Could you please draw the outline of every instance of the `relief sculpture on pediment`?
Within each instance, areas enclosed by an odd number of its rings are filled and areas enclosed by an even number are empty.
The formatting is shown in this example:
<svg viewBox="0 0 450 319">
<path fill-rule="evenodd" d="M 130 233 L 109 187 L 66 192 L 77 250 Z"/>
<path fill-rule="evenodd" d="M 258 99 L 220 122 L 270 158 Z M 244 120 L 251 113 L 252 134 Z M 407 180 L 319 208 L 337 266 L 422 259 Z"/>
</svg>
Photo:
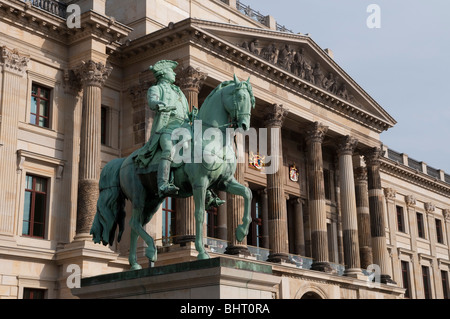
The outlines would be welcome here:
<svg viewBox="0 0 450 319">
<path fill-rule="evenodd" d="M 263 44 L 257 38 L 249 41 L 244 41 L 240 46 L 246 50 L 263 58 L 271 63 L 276 65 L 281 68 L 286 70 L 298 77 L 328 91 L 337 96 L 352 103 L 356 103 L 354 96 L 350 94 L 345 83 L 340 83 L 340 78 L 335 74 L 324 69 L 319 62 L 310 59 L 306 57 L 306 53 L 304 47 L 297 47 L 287 44 L 278 45 L 274 43 L 267 44 Z"/>
</svg>

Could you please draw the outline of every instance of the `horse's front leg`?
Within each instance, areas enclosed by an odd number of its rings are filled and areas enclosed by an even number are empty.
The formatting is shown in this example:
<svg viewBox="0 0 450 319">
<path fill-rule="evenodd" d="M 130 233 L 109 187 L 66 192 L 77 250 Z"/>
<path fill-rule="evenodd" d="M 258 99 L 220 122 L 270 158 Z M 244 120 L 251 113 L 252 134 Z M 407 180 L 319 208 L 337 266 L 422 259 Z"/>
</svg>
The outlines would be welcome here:
<svg viewBox="0 0 450 319">
<path fill-rule="evenodd" d="M 196 233 L 195 246 L 198 253 L 197 259 L 201 260 L 210 258 L 209 254 L 205 251 L 203 241 L 203 228 L 205 212 L 205 202 L 207 186 L 205 182 L 200 185 L 194 185 L 193 190 L 193 194 L 195 206 L 195 211 Z"/>
<path fill-rule="evenodd" d="M 251 209 L 252 193 L 250 189 L 242 185 L 233 177 L 230 181 L 225 184 L 226 188 L 225 189 L 226 192 L 236 195 L 244 197 L 244 213 L 241 225 L 238 225 L 235 232 L 236 238 L 238 242 L 242 242 L 248 234 L 249 226 L 252 221 L 251 214 Z"/>
</svg>

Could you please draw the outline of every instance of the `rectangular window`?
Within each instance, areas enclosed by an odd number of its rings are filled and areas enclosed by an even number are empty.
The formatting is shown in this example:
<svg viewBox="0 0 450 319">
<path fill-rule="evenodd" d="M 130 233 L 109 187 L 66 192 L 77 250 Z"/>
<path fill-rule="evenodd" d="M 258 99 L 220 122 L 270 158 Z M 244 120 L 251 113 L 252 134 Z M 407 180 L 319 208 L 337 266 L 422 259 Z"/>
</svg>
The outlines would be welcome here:
<svg viewBox="0 0 450 319">
<path fill-rule="evenodd" d="M 448 279 L 448 272 L 442 270 L 441 273 L 441 278 L 442 282 L 443 292 L 444 299 L 449 299 L 449 288 L 450 290 Z"/>
<path fill-rule="evenodd" d="M 397 219 L 398 231 L 401 232 L 405 232 L 404 215 L 403 211 L 403 207 L 401 206 L 396 206 Z"/>
<path fill-rule="evenodd" d="M 50 89 L 45 88 L 41 86 L 35 85 L 37 84 L 32 84 L 31 102 L 30 119 L 30 123 L 42 127 L 49 128 L 50 106 Z"/>
<path fill-rule="evenodd" d="M 173 237 L 175 234 L 176 229 L 175 226 L 176 219 L 175 210 L 175 199 L 171 198 L 172 197 L 167 197 L 164 201 L 162 205 L 162 214 L 163 218 L 162 225 L 162 238 L 163 246 L 168 245 L 173 242 Z"/>
<path fill-rule="evenodd" d="M 47 179 L 35 176 L 27 175 L 26 177 L 25 196 L 23 220 L 22 235 L 40 238 L 44 238 L 46 214 L 47 198 Z"/>
<path fill-rule="evenodd" d="M 253 197 L 251 207 L 251 212 L 252 222 L 249 228 L 249 233 L 247 237 L 247 244 L 252 246 L 261 247 L 262 245 L 262 213 L 258 195 L 257 194 Z"/>
<path fill-rule="evenodd" d="M 436 230 L 437 242 L 443 244 L 444 244 L 443 236 L 442 221 L 439 219 L 435 219 L 436 225 Z"/>
<path fill-rule="evenodd" d="M 411 298 L 410 291 L 410 282 L 409 267 L 409 263 L 405 261 L 401 261 L 402 278 L 403 284 L 403 288 L 405 288 L 406 289 L 405 294 L 405 298 Z"/>
<path fill-rule="evenodd" d="M 45 297 L 45 289 L 44 289 L 25 288 L 24 287 L 23 295 L 23 299 L 44 299 Z"/>
<path fill-rule="evenodd" d="M 430 278 L 429 267 L 425 266 L 422 266 L 423 287 L 424 289 L 425 299 L 431 299 L 431 295 Z"/>
<path fill-rule="evenodd" d="M 417 218 L 418 236 L 421 238 L 425 238 L 424 225 L 423 216 L 424 215 L 418 212 L 416 214 Z"/>
</svg>

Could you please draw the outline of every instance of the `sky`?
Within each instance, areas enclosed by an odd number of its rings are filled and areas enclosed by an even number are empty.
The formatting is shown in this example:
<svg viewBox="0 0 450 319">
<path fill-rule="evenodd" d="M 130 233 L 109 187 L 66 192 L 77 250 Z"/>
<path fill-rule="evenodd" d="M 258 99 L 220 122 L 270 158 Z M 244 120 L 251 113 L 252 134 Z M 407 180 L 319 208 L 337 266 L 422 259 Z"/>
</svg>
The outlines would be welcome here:
<svg viewBox="0 0 450 319">
<path fill-rule="evenodd" d="M 282 25 L 296 33 L 308 34 L 322 49 L 329 48 L 334 52 L 334 60 L 373 98 L 398 122 L 394 127 L 381 134 L 381 141 L 392 150 L 403 153 L 434 168 L 443 170 L 450 175 L 450 102 L 446 95 L 450 92 L 450 1 L 445 0 L 278 0 L 239 0 L 264 15 L 271 15 Z M 374 11 L 367 11 L 370 4 L 378 4 L 380 28 L 368 28 L 367 19 L 371 20 Z"/>
</svg>

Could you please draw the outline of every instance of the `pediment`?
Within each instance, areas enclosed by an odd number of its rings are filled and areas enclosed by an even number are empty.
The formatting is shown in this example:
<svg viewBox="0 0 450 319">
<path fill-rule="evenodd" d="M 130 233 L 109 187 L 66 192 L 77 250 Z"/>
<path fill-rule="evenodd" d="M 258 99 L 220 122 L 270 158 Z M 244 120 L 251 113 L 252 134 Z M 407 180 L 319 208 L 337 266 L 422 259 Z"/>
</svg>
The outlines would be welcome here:
<svg viewBox="0 0 450 319">
<path fill-rule="evenodd" d="M 270 71 L 289 82 L 297 85 L 308 94 L 318 96 L 323 100 L 335 105 L 340 113 L 346 112 L 351 117 L 361 122 L 368 122 L 367 119 L 374 123 L 371 127 L 380 132 L 388 129 L 396 124 L 395 120 L 366 92 L 322 49 L 308 36 L 304 35 L 281 32 L 199 20 L 194 20 L 192 26 L 211 37 L 210 42 L 221 43 L 221 47 L 231 47 L 235 56 L 246 57 L 246 61 L 253 59 L 253 65 L 259 65 L 266 71 Z"/>
</svg>

